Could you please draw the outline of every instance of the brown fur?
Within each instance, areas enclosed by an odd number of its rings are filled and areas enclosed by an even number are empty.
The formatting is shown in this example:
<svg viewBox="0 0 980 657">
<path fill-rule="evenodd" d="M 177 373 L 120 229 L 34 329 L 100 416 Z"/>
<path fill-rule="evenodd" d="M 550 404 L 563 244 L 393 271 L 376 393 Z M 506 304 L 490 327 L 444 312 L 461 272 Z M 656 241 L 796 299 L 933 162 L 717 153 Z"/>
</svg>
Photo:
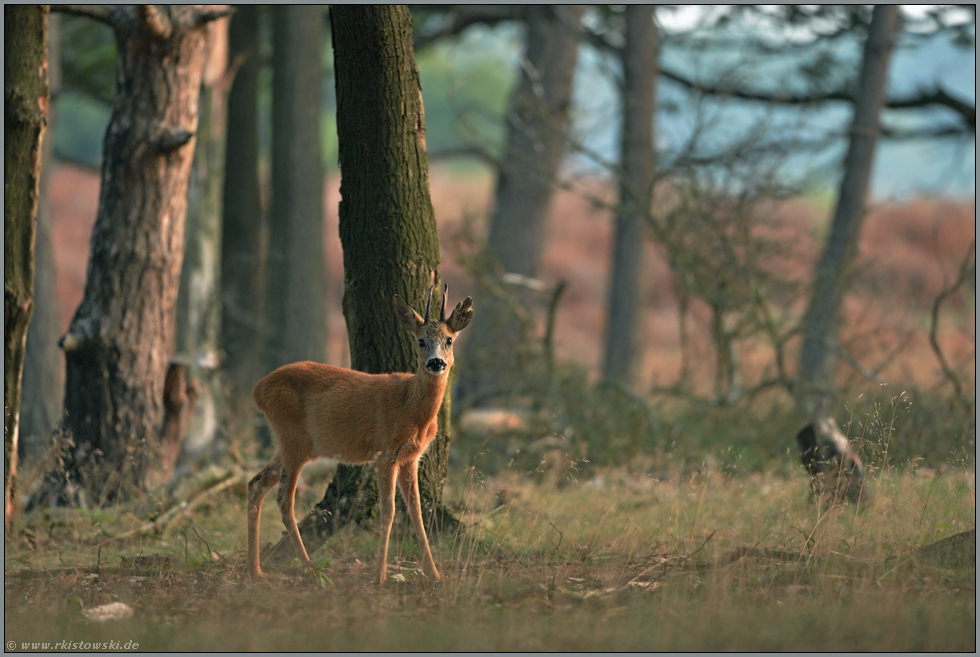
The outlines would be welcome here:
<svg viewBox="0 0 980 657">
<path fill-rule="evenodd" d="M 379 583 L 385 580 L 388 542 L 394 514 L 394 486 L 397 479 L 422 550 L 424 573 L 439 580 L 422 522 L 417 478 L 418 460 L 436 434 L 438 413 L 453 362 L 452 339 L 470 322 L 472 301 L 469 297 L 458 305 L 448 320 L 426 321 L 396 296 L 395 303 L 399 321 L 420 342 L 417 372 L 374 375 L 306 361 L 279 368 L 258 382 L 252 393 L 256 404 L 266 415 L 276 438 L 277 452 L 265 468 L 248 485 L 248 571 L 253 576 L 260 576 L 259 549 L 259 518 L 264 497 L 273 486 L 280 484 L 277 497 L 282 519 L 304 563 L 310 562 L 298 530 L 293 508 L 296 485 L 302 465 L 319 457 L 330 457 L 349 464 L 373 463 L 377 470 L 381 511 L 381 541 L 378 571 Z M 436 373 L 426 366 L 445 367 Z"/>
</svg>

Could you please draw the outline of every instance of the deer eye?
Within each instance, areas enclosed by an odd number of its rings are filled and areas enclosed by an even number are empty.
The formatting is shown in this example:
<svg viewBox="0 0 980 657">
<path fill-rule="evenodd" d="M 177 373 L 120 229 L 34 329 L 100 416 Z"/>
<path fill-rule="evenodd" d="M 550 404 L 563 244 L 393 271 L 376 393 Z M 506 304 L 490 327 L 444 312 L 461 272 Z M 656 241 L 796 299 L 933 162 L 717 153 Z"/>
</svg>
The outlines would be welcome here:
<svg viewBox="0 0 980 657">
<path fill-rule="evenodd" d="M 451 337 L 447 337 L 446 342 L 446 346 L 451 348 L 453 341 Z"/>
<path fill-rule="evenodd" d="M 419 339 L 418 341 L 418 345 L 420 349 L 424 349 L 425 345 L 425 341 L 423 339 Z"/>
</svg>

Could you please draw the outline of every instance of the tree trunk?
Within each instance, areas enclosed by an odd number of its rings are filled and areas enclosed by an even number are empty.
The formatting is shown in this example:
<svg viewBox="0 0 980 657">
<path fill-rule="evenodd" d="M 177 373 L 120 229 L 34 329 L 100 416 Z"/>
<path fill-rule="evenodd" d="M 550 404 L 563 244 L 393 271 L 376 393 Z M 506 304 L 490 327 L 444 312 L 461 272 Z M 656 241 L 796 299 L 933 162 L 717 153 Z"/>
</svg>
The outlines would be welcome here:
<svg viewBox="0 0 980 657">
<path fill-rule="evenodd" d="M 258 115 L 258 77 L 261 64 L 259 57 L 259 8 L 255 5 L 239 5 L 231 21 L 229 32 L 229 61 L 240 64 L 233 81 L 228 99 L 227 134 L 231 137 L 226 143 L 221 266 L 222 312 L 221 317 L 221 344 L 224 354 L 222 365 L 223 379 L 229 387 L 229 401 L 235 410 L 234 417 L 245 414 L 251 419 L 254 410 L 250 391 L 261 375 L 264 262 L 262 256 L 262 235 L 264 219 L 259 194 L 258 162 L 259 144 Z"/>
<path fill-rule="evenodd" d="M 217 428 L 221 388 L 217 367 L 219 362 L 220 270 L 222 199 L 224 176 L 228 82 L 228 18 L 208 24 L 208 50 L 200 97 L 196 148 L 189 191 L 189 205 L 186 230 L 186 245 L 178 298 L 176 347 L 190 376 L 197 380 L 196 408 L 190 416 L 182 449 L 189 454 L 199 453 L 213 441 Z"/>
<path fill-rule="evenodd" d="M 609 306 L 603 368 L 603 375 L 606 380 L 629 388 L 636 383 L 642 349 L 639 342 L 642 331 L 642 282 L 644 230 L 651 205 L 655 172 L 654 161 L 653 124 L 655 108 L 658 39 L 654 19 L 655 6 L 627 5 L 625 11 L 625 44 L 622 54 L 624 78 L 622 96 L 623 127 L 621 147 L 620 202 L 616 218 L 614 247 L 611 260 L 612 270 L 607 296 Z"/>
<path fill-rule="evenodd" d="M 337 91 L 337 122 L 342 180 L 339 222 L 344 255 L 345 289 L 343 305 L 349 334 L 352 368 L 369 373 L 415 372 L 417 356 L 411 336 L 397 322 L 392 300 L 394 293 L 416 308 L 424 307 L 426 293 L 439 263 L 438 235 L 430 196 L 421 87 L 412 44 L 411 16 L 405 6 L 332 6 L 331 15 Z M 320 503 L 298 525 L 308 552 L 316 550 L 334 530 L 351 521 L 363 522 L 373 517 L 379 498 L 372 468 L 341 465 Z M 448 424 L 449 396 L 448 388 L 439 417 L 439 432 L 420 463 L 419 483 L 425 522 L 429 531 L 459 524 L 442 506 L 442 487 L 448 471 L 449 428 Z M 273 550 L 276 561 L 293 556 L 287 540 Z M 434 295 L 432 314 L 438 313 L 439 295 Z"/>
<path fill-rule="evenodd" d="M 327 291 L 325 268 L 323 184 L 320 131 L 323 12 L 321 6 L 273 6 L 272 201 L 269 253 L 269 285 L 266 293 L 267 317 L 271 321 L 266 366 L 269 372 L 285 364 L 306 360 L 322 362 L 326 359 L 327 323 L 325 295 Z"/>
<path fill-rule="evenodd" d="M 489 275 L 498 278 L 506 272 L 536 278 L 544 243 L 548 211 L 559 169 L 565 150 L 566 134 L 579 39 L 574 32 L 580 21 L 584 6 L 532 5 L 526 9 L 526 46 L 517 85 L 510 100 L 506 149 L 498 173 L 495 195 L 495 207 L 491 217 L 485 252 Z M 465 346 L 465 360 L 469 367 L 456 384 L 456 394 L 465 400 L 479 397 L 491 387 L 506 386 L 507 377 L 516 374 L 519 333 L 513 313 L 485 291 L 477 290 L 476 299 L 482 311 L 475 315 Z"/>
<path fill-rule="evenodd" d="M 205 23 L 218 15 L 189 7 L 71 5 L 65 8 L 104 21 L 113 27 L 118 46 L 117 92 L 104 144 L 99 208 L 93 232 L 84 297 L 61 343 L 67 358 L 64 425 L 75 444 L 66 457 L 66 471 L 53 475 L 37 502 L 97 502 L 122 499 L 145 487 L 146 476 L 157 462 L 165 372 L 173 349 L 176 299 L 183 253 L 188 184 L 197 127 L 198 100 L 206 49 Z"/>
<path fill-rule="evenodd" d="M 164 413 L 160 432 L 159 469 L 160 479 L 165 481 L 170 478 L 187 434 L 189 425 L 195 414 L 195 408 L 200 389 L 195 379 L 188 383 L 186 379 L 187 366 L 177 363 L 171 363 L 168 368 L 164 383 L 163 400 Z"/>
<path fill-rule="evenodd" d="M 43 453 L 51 434 L 61 417 L 64 383 L 64 360 L 57 343 L 61 328 L 61 313 L 55 285 L 55 266 L 51 240 L 51 220 L 49 199 L 49 186 L 54 157 L 54 127 L 56 120 L 54 101 L 49 104 L 48 127 L 48 138 L 43 141 L 35 246 L 34 269 L 33 310 L 27 335 L 22 388 L 19 440 L 20 462 L 32 461 Z M 59 15 L 53 14 L 48 16 L 48 73 L 50 98 L 56 98 L 60 84 L 60 42 Z"/>
<path fill-rule="evenodd" d="M 42 145 L 48 111 L 47 64 L 47 23 L 48 7 L 43 5 L 12 5 L 4 8 L 5 176 L 4 200 L 5 212 L 4 248 L 5 334 L 4 364 L 5 374 L 4 397 L 4 484 L 5 530 L 9 529 L 16 505 L 16 472 L 22 375 L 27 332 L 32 310 L 35 229 L 38 207 Z"/>
<path fill-rule="evenodd" d="M 51 241 L 51 216 L 45 200 L 47 181 L 46 168 L 50 169 L 48 153 L 53 141 L 53 130 L 45 140 L 41 179 L 41 189 L 37 222 L 34 262 L 35 274 L 33 296 L 33 310 L 27 334 L 22 389 L 19 446 L 21 461 L 32 461 L 43 453 L 51 435 L 61 418 L 64 388 L 64 358 L 58 346 L 58 339 L 62 330 L 60 308 L 55 286 L 54 258 Z"/>
<path fill-rule="evenodd" d="M 895 5 L 877 5 L 873 11 L 856 92 L 854 115 L 838 200 L 828 240 L 816 270 L 812 298 L 804 320 L 804 339 L 800 359 L 800 399 L 808 412 L 819 413 L 824 410 L 834 386 L 835 360 L 830 352 L 837 339 L 840 304 L 863 219 L 876 142 L 879 132 L 881 111 L 884 105 L 889 62 L 897 30 L 899 11 Z"/>
</svg>

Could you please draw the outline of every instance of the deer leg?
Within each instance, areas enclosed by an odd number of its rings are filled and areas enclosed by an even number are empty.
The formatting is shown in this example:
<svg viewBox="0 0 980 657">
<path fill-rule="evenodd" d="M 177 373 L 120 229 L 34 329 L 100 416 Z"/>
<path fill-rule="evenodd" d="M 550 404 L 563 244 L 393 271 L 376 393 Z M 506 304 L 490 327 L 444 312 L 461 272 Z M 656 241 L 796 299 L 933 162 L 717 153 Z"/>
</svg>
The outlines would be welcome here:
<svg viewBox="0 0 980 657">
<path fill-rule="evenodd" d="M 307 565 L 311 563 L 299 532 L 294 513 L 294 503 L 295 493 L 302 465 L 291 465 L 282 467 L 282 479 L 279 487 L 277 499 L 281 514 L 283 523 L 292 539 L 297 552 L 301 560 Z"/>
<path fill-rule="evenodd" d="M 398 481 L 400 489 L 413 525 L 422 551 L 422 562 L 423 572 L 428 576 L 438 581 L 441 577 L 434 563 L 424 526 L 422 520 L 420 498 L 418 487 L 418 461 L 415 460 L 402 464 L 398 471 Z"/>
<path fill-rule="evenodd" d="M 383 584 L 386 578 L 386 565 L 389 539 L 394 516 L 395 486 L 395 479 L 398 466 L 395 462 L 385 463 L 378 462 L 377 467 L 377 475 L 380 499 L 381 523 L 381 540 L 379 549 L 378 584 Z"/>
<path fill-rule="evenodd" d="M 259 530 L 261 510 L 263 501 L 269 490 L 279 482 L 282 467 L 280 458 L 278 454 L 248 483 L 248 551 L 247 564 L 249 576 L 258 577 L 262 575 L 260 564 L 259 545 Z"/>
</svg>

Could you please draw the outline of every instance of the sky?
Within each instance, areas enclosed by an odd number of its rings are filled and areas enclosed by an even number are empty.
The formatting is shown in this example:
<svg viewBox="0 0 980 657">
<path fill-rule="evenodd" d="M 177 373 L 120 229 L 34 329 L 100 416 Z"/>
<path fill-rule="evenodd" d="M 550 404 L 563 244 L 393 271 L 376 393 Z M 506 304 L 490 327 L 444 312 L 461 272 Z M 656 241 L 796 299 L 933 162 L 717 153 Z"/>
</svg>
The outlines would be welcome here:
<svg viewBox="0 0 980 657">
<path fill-rule="evenodd" d="M 975 139 L 954 139 L 902 141 L 880 140 L 871 181 L 871 195 L 878 200 L 903 200 L 918 196 L 942 196 L 969 197 L 975 195 Z M 976 102 L 976 52 L 957 48 L 944 35 L 915 48 L 896 48 L 891 62 L 888 87 L 892 94 L 907 94 L 919 89 L 932 89 L 937 83 L 952 94 Z M 591 49 L 582 49 L 576 81 L 576 133 L 590 150 L 613 162 L 617 157 L 619 136 L 618 95 L 609 75 L 610 64 Z M 835 103 L 802 115 L 795 109 L 768 109 L 757 103 L 729 103 L 717 106 L 711 118 L 732 134 L 740 134 L 759 121 L 771 121 L 774 131 L 781 126 L 788 136 L 844 132 L 852 115 L 847 103 Z M 753 63 L 734 53 L 726 58 L 708 55 L 702 57 L 667 46 L 661 54 L 665 65 L 712 80 L 720 70 L 760 81 L 759 88 L 764 88 L 767 76 L 776 77 L 782 64 L 779 57 Z M 801 155 L 786 161 L 786 171 L 795 176 L 811 177 L 815 186 L 836 186 L 846 143 L 840 138 L 835 146 L 818 157 Z M 656 131 L 660 149 L 669 149 L 684 141 L 693 128 L 689 112 L 660 112 Z M 902 127 L 957 122 L 956 116 L 942 107 L 920 113 L 887 111 L 888 123 Z M 705 9 L 698 7 L 683 7 L 675 11 L 659 11 L 658 18 L 666 30 L 685 29 L 697 24 Z M 660 84 L 661 106 L 672 103 L 683 105 L 686 96 L 675 83 L 664 81 Z M 863 44 L 856 42 L 840 44 L 842 56 L 858 58 Z M 575 167 L 589 169 L 588 159 L 579 157 Z M 910 8 L 912 16 L 923 16 L 925 8 Z"/>
</svg>

